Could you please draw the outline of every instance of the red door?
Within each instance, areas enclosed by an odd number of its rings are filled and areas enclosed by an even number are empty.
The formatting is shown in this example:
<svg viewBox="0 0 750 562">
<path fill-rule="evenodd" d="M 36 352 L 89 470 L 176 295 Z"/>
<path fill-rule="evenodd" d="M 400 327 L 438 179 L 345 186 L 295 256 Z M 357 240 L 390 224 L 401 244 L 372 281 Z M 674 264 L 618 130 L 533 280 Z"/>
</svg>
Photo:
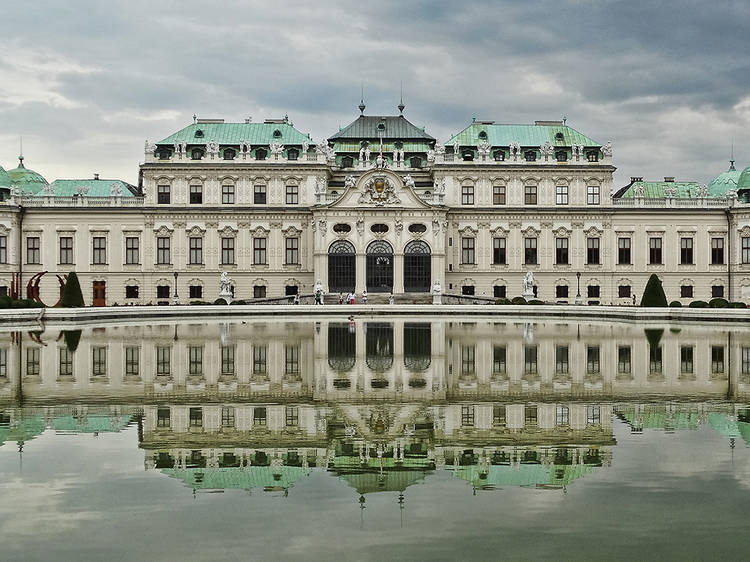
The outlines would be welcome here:
<svg viewBox="0 0 750 562">
<path fill-rule="evenodd" d="M 106 306 L 106 281 L 93 281 L 93 297 L 92 306 Z"/>
</svg>

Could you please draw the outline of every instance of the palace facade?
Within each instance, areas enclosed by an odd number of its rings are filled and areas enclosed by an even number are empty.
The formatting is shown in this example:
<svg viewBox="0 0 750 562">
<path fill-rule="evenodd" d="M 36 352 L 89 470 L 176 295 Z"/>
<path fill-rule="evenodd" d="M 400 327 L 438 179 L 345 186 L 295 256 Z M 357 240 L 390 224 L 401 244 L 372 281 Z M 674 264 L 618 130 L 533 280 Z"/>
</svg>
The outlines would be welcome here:
<svg viewBox="0 0 750 562">
<path fill-rule="evenodd" d="M 45 271 L 40 297 L 51 306 L 59 296 L 58 277 L 76 271 L 88 305 L 214 301 L 219 295 L 219 272 L 228 271 L 236 299 L 251 300 L 312 293 L 318 280 L 326 292 L 388 293 L 414 300 L 440 282 L 443 293 L 491 298 L 520 296 L 524 274 L 533 271 L 536 297 L 549 303 L 632 304 L 653 272 L 661 277 L 669 300 L 750 299 L 750 167 L 737 171 L 733 164 L 707 186 L 668 178 L 657 182 L 634 178 L 626 187 L 613 186 L 612 146 L 595 141 L 561 121 L 538 121 L 527 126 L 474 121 L 442 143 L 400 115 L 367 116 L 361 104 L 358 119 L 317 144 L 285 118 L 239 123 L 201 118 L 155 144 L 147 143 L 137 185 L 98 178 L 49 182 L 23 164 L 0 175 L 0 291 L 26 296 L 27 284 Z"/>
</svg>

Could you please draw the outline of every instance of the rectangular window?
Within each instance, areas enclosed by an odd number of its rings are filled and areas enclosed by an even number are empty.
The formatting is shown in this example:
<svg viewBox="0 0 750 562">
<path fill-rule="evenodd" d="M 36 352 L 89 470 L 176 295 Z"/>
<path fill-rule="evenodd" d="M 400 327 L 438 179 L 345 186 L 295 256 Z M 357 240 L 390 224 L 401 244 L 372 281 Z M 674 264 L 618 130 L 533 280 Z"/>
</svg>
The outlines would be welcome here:
<svg viewBox="0 0 750 562">
<path fill-rule="evenodd" d="M 587 425 L 601 425 L 600 405 L 588 405 L 587 408 Z"/>
<path fill-rule="evenodd" d="M 592 265 L 598 265 L 600 262 L 600 238 L 596 237 L 588 237 L 587 240 L 587 264 Z"/>
<path fill-rule="evenodd" d="M 474 185 L 463 185 L 462 188 L 462 205 L 474 205 Z"/>
<path fill-rule="evenodd" d="M 298 426 L 299 422 L 299 408 L 296 406 L 286 406 L 285 411 L 285 425 L 288 427 L 294 427 Z"/>
<path fill-rule="evenodd" d="M 171 347 L 167 346 L 156 346 L 157 362 L 157 375 L 170 375 L 171 355 Z"/>
<path fill-rule="evenodd" d="M 7 236 L 0 236 L 0 263 L 4 264 L 7 263 Z"/>
<path fill-rule="evenodd" d="M 285 345 L 285 373 L 290 374 L 299 374 L 299 346 L 293 345 Z"/>
<path fill-rule="evenodd" d="M 169 265 L 171 261 L 171 254 L 170 250 L 171 240 L 169 237 L 157 237 L 157 264 L 162 265 Z"/>
<path fill-rule="evenodd" d="M 649 372 L 652 374 L 658 374 L 662 373 L 663 368 L 662 357 L 662 346 L 649 346 Z"/>
<path fill-rule="evenodd" d="M 235 203 L 235 186 L 232 184 L 222 184 L 222 204 L 226 204 L 230 205 Z"/>
<path fill-rule="evenodd" d="M 171 424 L 171 417 L 170 408 L 166 407 L 167 408 L 157 408 L 157 427 L 162 428 L 170 428 Z"/>
<path fill-rule="evenodd" d="M 600 286 L 598 285 L 588 285 L 587 288 L 587 297 L 590 298 L 599 298 L 600 296 Z"/>
<path fill-rule="evenodd" d="M 139 251 L 139 243 L 140 241 L 138 237 L 126 237 L 126 245 L 125 243 L 126 251 L 126 264 L 140 264 Z"/>
<path fill-rule="evenodd" d="M 106 248 L 106 237 L 93 237 L 92 242 L 92 264 L 103 265 L 107 263 Z"/>
<path fill-rule="evenodd" d="M 587 205 L 600 205 L 600 186 L 587 186 Z"/>
<path fill-rule="evenodd" d="M 40 374 L 40 364 L 41 348 L 31 347 L 27 348 L 26 359 L 26 376 L 36 376 Z"/>
<path fill-rule="evenodd" d="M 67 265 L 73 264 L 73 237 L 60 237 L 59 241 L 60 247 L 59 263 Z"/>
<path fill-rule="evenodd" d="M 569 238 L 556 238 L 556 253 L 555 255 L 556 259 L 555 263 L 559 265 L 565 265 L 569 264 Z"/>
<path fill-rule="evenodd" d="M 267 239 L 265 238 L 253 238 L 253 263 L 256 265 L 267 265 L 267 251 L 266 253 Z"/>
<path fill-rule="evenodd" d="M 600 346 L 587 346 L 586 351 L 586 370 L 587 374 L 600 374 Z"/>
<path fill-rule="evenodd" d="M 688 374 L 693 373 L 694 369 L 693 358 L 693 346 L 680 346 L 680 365 L 681 373 L 685 373 Z"/>
<path fill-rule="evenodd" d="M 493 238 L 493 264 L 506 264 L 506 238 Z"/>
<path fill-rule="evenodd" d="M 157 291 L 157 298 L 160 299 L 166 299 L 170 297 L 170 287 L 167 285 L 159 285 L 156 287 Z"/>
<path fill-rule="evenodd" d="M 742 363 L 741 366 L 741 370 L 742 374 L 750 374 L 750 347 L 742 347 L 741 352 L 741 359 Z"/>
<path fill-rule="evenodd" d="M 461 356 L 462 360 L 461 367 L 461 373 L 466 374 L 475 373 L 475 346 L 461 346 Z"/>
<path fill-rule="evenodd" d="M 524 191 L 524 201 L 525 205 L 537 205 L 537 186 L 525 186 Z"/>
<path fill-rule="evenodd" d="M 8 372 L 7 357 L 7 348 L 0 348 L 0 378 L 7 378 Z"/>
<path fill-rule="evenodd" d="M 537 346 L 533 345 L 524 345 L 524 373 L 529 374 L 537 374 L 537 361 L 538 351 Z"/>
<path fill-rule="evenodd" d="M 190 285 L 189 288 L 189 298 L 192 299 L 200 299 L 203 297 L 202 292 L 202 286 L 200 285 Z"/>
<path fill-rule="evenodd" d="M 537 264 L 537 238 L 524 238 L 524 264 L 529 265 Z"/>
<path fill-rule="evenodd" d="M 711 294 L 712 298 L 723 298 L 724 296 L 724 286 L 720 285 L 713 285 L 711 288 Z"/>
<path fill-rule="evenodd" d="M 40 264 L 40 237 L 27 237 L 27 264 Z"/>
<path fill-rule="evenodd" d="M 562 374 L 567 374 L 569 371 L 569 346 L 556 346 L 556 372 Z"/>
<path fill-rule="evenodd" d="M 475 264 L 475 238 L 463 237 L 461 238 L 462 244 L 462 264 Z"/>
<path fill-rule="evenodd" d="M 267 407 L 254 407 L 253 410 L 253 425 L 266 426 L 267 424 Z"/>
<path fill-rule="evenodd" d="M 267 371 L 267 346 L 253 346 L 253 374 L 265 374 Z"/>
<path fill-rule="evenodd" d="M 464 427 L 473 427 L 475 422 L 474 409 L 474 405 L 461 405 L 461 425 Z"/>
<path fill-rule="evenodd" d="M 92 376 L 106 376 L 107 372 L 106 368 L 107 358 L 107 348 L 104 346 L 94 346 L 92 349 Z"/>
<path fill-rule="evenodd" d="M 285 264 L 299 264 L 299 238 L 295 237 L 290 237 L 285 239 Z"/>
<path fill-rule="evenodd" d="M 298 196 L 299 192 L 299 189 L 297 185 L 286 185 L 286 205 L 294 205 L 298 204 L 299 200 Z"/>
<path fill-rule="evenodd" d="M 618 346 L 618 373 L 630 374 L 631 370 L 631 346 Z"/>
<path fill-rule="evenodd" d="M 693 286 L 689 285 L 681 285 L 680 288 L 680 297 L 683 298 L 692 298 L 693 296 Z"/>
<path fill-rule="evenodd" d="M 507 290 L 506 286 L 502 285 L 502 286 L 495 285 L 494 287 L 493 285 L 493 296 L 496 298 L 506 298 Z"/>
<path fill-rule="evenodd" d="M 67 347 L 59 348 L 59 376 L 63 377 L 72 376 L 73 374 L 73 352 L 69 349 Z"/>
<path fill-rule="evenodd" d="M 569 289 L 567 285 L 559 285 L 555 286 L 556 298 L 561 299 L 568 298 L 569 294 Z"/>
<path fill-rule="evenodd" d="M 203 239 L 200 237 L 189 237 L 189 264 L 194 265 L 201 265 L 203 262 L 202 245 Z"/>
<path fill-rule="evenodd" d="M 564 427 L 569 426 L 569 407 L 560 405 L 556 407 L 556 420 L 555 425 L 559 427 Z"/>
<path fill-rule="evenodd" d="M 254 186 L 254 204 L 259 205 L 266 205 L 266 185 L 259 184 Z"/>
<path fill-rule="evenodd" d="M 140 348 L 136 346 L 127 346 L 125 349 L 125 374 L 128 376 L 138 376 L 140 371 L 139 362 Z"/>
<path fill-rule="evenodd" d="M 202 193 L 203 195 L 202 185 L 190 185 L 189 190 L 189 198 L 190 204 L 202 204 L 203 200 Z"/>
<path fill-rule="evenodd" d="M 693 265 L 693 238 L 686 238 L 684 237 L 680 239 L 680 264 L 685 265 Z"/>
<path fill-rule="evenodd" d="M 556 186 L 556 205 L 568 205 L 568 186 Z"/>
<path fill-rule="evenodd" d="M 649 264 L 654 265 L 662 264 L 662 238 L 658 237 L 650 237 L 649 240 Z"/>
<path fill-rule="evenodd" d="M 506 205 L 506 186 L 499 186 L 495 185 L 497 186 L 493 186 L 493 205 Z"/>
<path fill-rule="evenodd" d="M 189 371 L 188 371 L 190 375 L 203 375 L 203 346 L 188 346 L 189 362 Z"/>
<path fill-rule="evenodd" d="M 170 204 L 170 185 L 159 185 L 157 188 L 157 204 Z"/>
<path fill-rule="evenodd" d="M 233 375 L 235 372 L 235 346 L 221 346 L 221 375 Z"/>
<path fill-rule="evenodd" d="M 716 265 L 720 265 L 724 264 L 724 238 L 711 238 L 711 264 Z"/>
<path fill-rule="evenodd" d="M 227 428 L 235 428 L 235 411 L 234 407 L 230 406 L 222 406 L 222 415 L 221 426 Z"/>
<path fill-rule="evenodd" d="M 631 238 L 618 238 L 618 265 L 627 265 L 631 264 Z"/>
<path fill-rule="evenodd" d="M 725 369 L 724 364 L 724 346 L 711 346 L 711 365 L 712 363 L 711 372 L 714 374 L 718 374 L 723 373 Z"/>
<path fill-rule="evenodd" d="M 223 237 L 221 240 L 221 261 L 222 265 L 233 265 L 235 262 L 235 239 L 230 237 Z"/>
<path fill-rule="evenodd" d="M 505 426 L 507 422 L 506 406 L 502 404 L 494 404 L 493 407 L 493 426 Z"/>
<path fill-rule="evenodd" d="M 497 346 L 493 346 L 493 374 L 506 374 L 506 346 L 499 346 L 495 345 Z"/>
<path fill-rule="evenodd" d="M 266 287 L 264 286 L 260 286 L 256 285 L 254 286 L 253 287 L 253 298 L 266 298 Z"/>
<path fill-rule="evenodd" d="M 631 286 L 629 285 L 619 285 L 618 288 L 618 297 L 621 298 L 630 298 L 631 296 Z"/>
<path fill-rule="evenodd" d="M 536 427 L 538 423 L 538 407 L 535 405 L 526 405 L 524 408 L 524 425 L 527 427 Z"/>
<path fill-rule="evenodd" d="M 750 237 L 742 237 L 741 241 L 742 263 L 745 264 L 750 264 Z"/>
<path fill-rule="evenodd" d="M 189 410 L 189 423 L 190 427 L 202 427 L 203 423 L 202 408 L 198 407 L 190 407 Z"/>
</svg>

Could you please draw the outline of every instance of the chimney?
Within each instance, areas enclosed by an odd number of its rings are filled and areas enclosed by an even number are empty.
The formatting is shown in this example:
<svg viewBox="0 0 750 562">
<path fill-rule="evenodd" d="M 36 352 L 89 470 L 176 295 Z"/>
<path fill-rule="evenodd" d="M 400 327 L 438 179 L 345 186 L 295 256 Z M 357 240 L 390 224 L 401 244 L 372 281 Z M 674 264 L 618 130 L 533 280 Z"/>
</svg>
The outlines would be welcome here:
<svg viewBox="0 0 750 562">
<path fill-rule="evenodd" d="M 643 181 L 643 177 L 631 177 L 631 183 L 634 183 Z"/>
<path fill-rule="evenodd" d="M 251 117 L 249 116 L 246 118 L 245 118 L 244 122 L 247 124 L 251 123 Z"/>
<path fill-rule="evenodd" d="M 673 183 L 674 183 L 675 179 L 675 177 L 665 176 L 664 178 L 664 182 Z"/>
<path fill-rule="evenodd" d="M 94 173 L 94 180 L 99 180 L 99 175 L 98 173 Z"/>
</svg>

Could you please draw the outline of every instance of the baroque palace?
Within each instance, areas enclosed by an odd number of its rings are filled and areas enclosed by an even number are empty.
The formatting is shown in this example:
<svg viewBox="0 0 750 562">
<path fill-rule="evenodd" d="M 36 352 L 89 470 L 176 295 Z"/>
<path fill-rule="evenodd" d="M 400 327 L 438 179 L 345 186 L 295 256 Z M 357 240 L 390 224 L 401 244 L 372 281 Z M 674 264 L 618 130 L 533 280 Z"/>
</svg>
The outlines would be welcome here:
<svg viewBox="0 0 750 562">
<path fill-rule="evenodd" d="M 40 298 L 52 305 L 60 295 L 55 277 L 77 272 L 88 305 L 213 301 L 219 294 L 219 272 L 229 272 L 235 299 L 248 300 L 312 293 L 318 281 L 326 292 L 389 293 L 414 299 L 440 282 L 443 292 L 489 299 L 521 295 L 523 276 L 532 271 L 536 298 L 553 303 L 632 304 L 653 272 L 661 277 L 669 300 L 711 299 L 750 300 L 750 167 L 738 171 L 733 164 L 707 185 L 673 180 L 648 181 L 635 177 L 621 189 L 613 185 L 612 147 L 585 136 L 562 121 L 539 121 L 529 125 L 506 125 L 477 119 L 442 143 L 404 118 L 402 103 L 397 116 L 370 116 L 360 103 L 361 116 L 320 143 L 295 128 L 288 118 L 230 124 L 219 119 L 199 119 L 155 144 L 147 143 L 137 186 L 109 179 L 48 180 L 23 165 L 0 173 L 0 292 L 24 297 L 37 276 L 46 271 Z"/>
</svg>

